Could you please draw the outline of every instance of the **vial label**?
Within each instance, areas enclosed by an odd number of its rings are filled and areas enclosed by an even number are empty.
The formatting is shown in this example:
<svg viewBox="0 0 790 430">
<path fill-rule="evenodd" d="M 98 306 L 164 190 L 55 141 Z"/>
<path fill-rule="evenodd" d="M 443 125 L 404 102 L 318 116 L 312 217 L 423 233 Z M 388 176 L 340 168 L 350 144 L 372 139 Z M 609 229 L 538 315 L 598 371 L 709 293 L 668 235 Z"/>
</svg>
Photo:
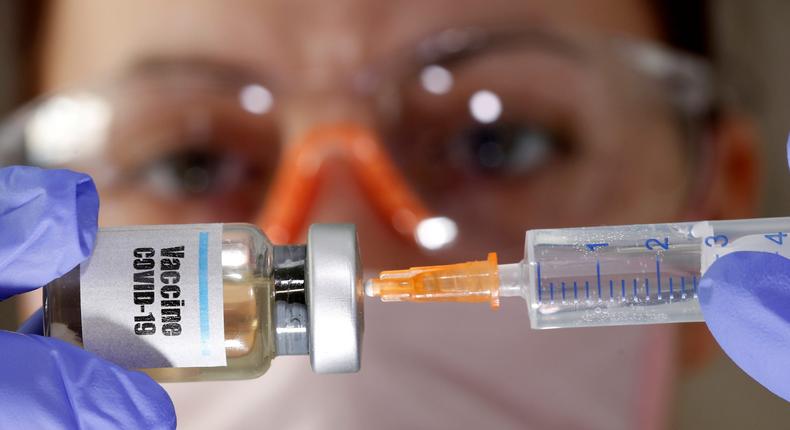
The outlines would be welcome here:
<svg viewBox="0 0 790 430">
<path fill-rule="evenodd" d="M 101 229 L 98 233 L 93 254 L 80 268 L 80 299 L 83 340 L 84 348 L 127 368 L 208 367 L 227 365 L 224 345 L 223 290 L 221 256 L 222 224 L 195 224 L 182 225 L 143 226 Z"/>
</svg>

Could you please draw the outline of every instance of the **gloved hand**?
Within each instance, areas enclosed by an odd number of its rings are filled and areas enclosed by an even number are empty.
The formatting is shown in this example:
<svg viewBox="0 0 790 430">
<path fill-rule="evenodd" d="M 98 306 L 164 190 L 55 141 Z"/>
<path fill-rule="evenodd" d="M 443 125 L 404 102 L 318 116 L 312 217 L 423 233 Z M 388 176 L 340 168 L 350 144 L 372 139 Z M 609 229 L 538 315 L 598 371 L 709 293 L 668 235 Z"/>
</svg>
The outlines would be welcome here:
<svg viewBox="0 0 790 430">
<path fill-rule="evenodd" d="M 774 253 L 742 251 L 726 255 L 715 261 L 704 275 L 699 285 L 699 299 L 705 320 L 710 330 L 722 348 L 738 366 L 753 378 L 777 395 L 790 402 L 790 260 Z"/>
<path fill-rule="evenodd" d="M 56 339 L 28 334 L 0 331 L 0 429 L 56 428 L 103 429 L 117 428 L 144 429 L 176 428 L 176 420 L 173 405 L 165 391 L 144 373 L 124 369 L 76 347 Z M 0 169 L 0 300 L 21 292 L 33 290 L 64 274 L 90 255 L 97 229 L 98 197 L 94 184 L 88 176 L 65 170 L 45 170 L 29 167 L 9 167 Z M 25 326 L 29 330 L 42 324 L 39 320 Z"/>
</svg>

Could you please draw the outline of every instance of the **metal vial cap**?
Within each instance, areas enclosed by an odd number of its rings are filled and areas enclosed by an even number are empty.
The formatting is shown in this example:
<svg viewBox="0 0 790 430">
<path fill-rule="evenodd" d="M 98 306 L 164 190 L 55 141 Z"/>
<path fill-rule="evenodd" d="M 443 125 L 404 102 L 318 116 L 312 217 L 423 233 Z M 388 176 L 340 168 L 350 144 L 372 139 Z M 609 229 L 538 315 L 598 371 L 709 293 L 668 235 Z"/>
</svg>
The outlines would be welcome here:
<svg viewBox="0 0 790 430">
<path fill-rule="evenodd" d="M 308 313 L 308 332 L 311 366 L 316 373 L 344 373 L 357 372 L 360 368 L 360 358 L 363 327 L 363 295 L 362 272 L 355 225 L 349 224 L 314 224 L 309 229 L 307 247 L 307 265 L 306 282 Z"/>
</svg>

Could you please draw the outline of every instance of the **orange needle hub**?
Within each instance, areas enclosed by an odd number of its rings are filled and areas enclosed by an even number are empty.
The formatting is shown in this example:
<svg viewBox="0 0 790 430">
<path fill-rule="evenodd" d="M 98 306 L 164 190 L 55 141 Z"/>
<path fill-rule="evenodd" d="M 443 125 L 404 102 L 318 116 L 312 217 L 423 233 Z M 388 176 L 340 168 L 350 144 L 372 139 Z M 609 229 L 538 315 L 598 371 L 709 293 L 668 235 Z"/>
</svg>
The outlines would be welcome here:
<svg viewBox="0 0 790 430">
<path fill-rule="evenodd" d="M 491 307 L 495 309 L 499 307 L 499 277 L 496 253 L 490 253 L 487 260 L 436 266 L 415 267 L 405 270 L 395 270 L 381 272 L 379 277 L 367 281 L 365 288 L 368 296 L 378 296 L 383 301 L 402 301 L 425 302 L 437 301 L 452 302 L 490 302 Z"/>
</svg>

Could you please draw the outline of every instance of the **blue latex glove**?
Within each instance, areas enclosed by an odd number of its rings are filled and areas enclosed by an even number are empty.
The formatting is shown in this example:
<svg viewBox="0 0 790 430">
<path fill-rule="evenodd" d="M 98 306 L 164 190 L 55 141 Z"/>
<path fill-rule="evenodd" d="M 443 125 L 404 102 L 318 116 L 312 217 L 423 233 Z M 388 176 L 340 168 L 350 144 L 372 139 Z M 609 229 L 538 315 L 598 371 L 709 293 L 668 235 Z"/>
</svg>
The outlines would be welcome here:
<svg viewBox="0 0 790 430">
<path fill-rule="evenodd" d="M 107 429 L 112 428 L 146 429 L 175 428 L 176 420 L 173 405 L 165 391 L 144 373 L 124 369 L 76 347 L 56 339 L 28 334 L 0 331 L 0 429 L 47 428 Z M 65 170 L 45 170 L 29 167 L 10 167 L 0 169 L 0 299 L 37 288 L 70 270 L 91 254 L 97 228 L 98 198 L 94 184 L 88 176 Z M 40 311 L 38 317 L 24 327 L 28 330 L 40 329 Z"/>
<path fill-rule="evenodd" d="M 749 375 L 774 393 L 790 402 L 790 260 L 772 253 L 745 251 L 725 255 L 711 265 L 699 284 L 699 299 L 706 323 L 719 344 L 735 363 Z"/>
</svg>

